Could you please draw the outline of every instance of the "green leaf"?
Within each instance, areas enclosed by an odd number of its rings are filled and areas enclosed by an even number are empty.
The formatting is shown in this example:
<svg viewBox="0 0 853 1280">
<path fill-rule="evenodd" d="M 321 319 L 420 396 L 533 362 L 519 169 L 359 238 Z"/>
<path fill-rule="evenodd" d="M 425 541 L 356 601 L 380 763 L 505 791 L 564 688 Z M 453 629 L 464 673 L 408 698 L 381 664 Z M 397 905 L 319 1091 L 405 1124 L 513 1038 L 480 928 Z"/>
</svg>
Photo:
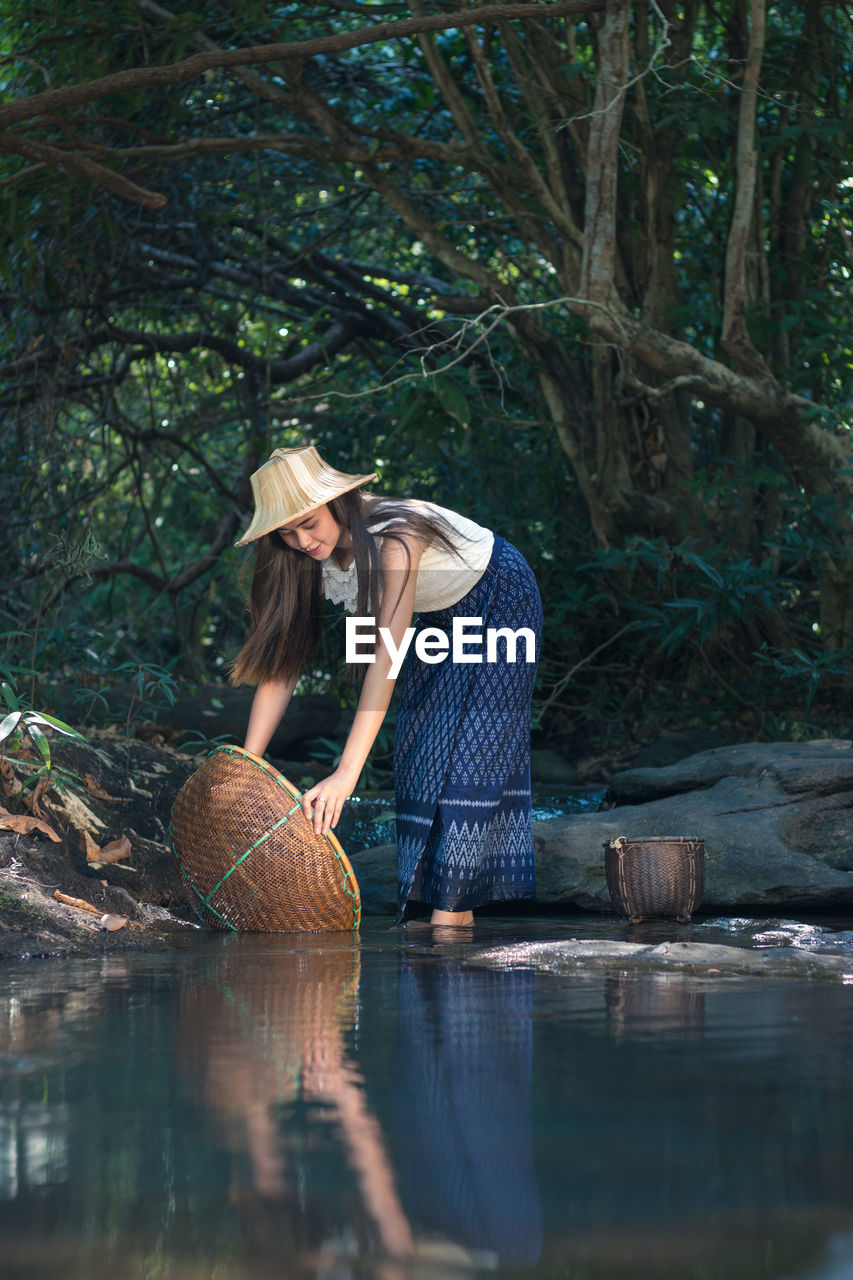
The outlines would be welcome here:
<svg viewBox="0 0 853 1280">
<path fill-rule="evenodd" d="M 464 427 L 469 425 L 471 418 L 471 411 L 469 401 L 456 383 L 450 380 L 437 381 L 436 389 L 443 409 Z"/>
<path fill-rule="evenodd" d="M 47 737 L 37 725 L 33 724 L 27 724 L 27 728 L 29 735 L 40 754 L 46 765 L 49 766 L 51 761 L 51 756 L 50 743 Z"/>
<path fill-rule="evenodd" d="M 25 714 L 25 720 L 28 727 L 31 724 L 45 724 L 50 726 L 59 732 L 80 741 L 86 741 L 85 736 L 75 729 L 64 722 L 52 716 L 42 713 L 31 713 L 29 712 Z"/>
<path fill-rule="evenodd" d="M 0 723 L 0 742 L 9 737 L 14 731 L 22 717 L 22 713 L 19 709 L 9 713 Z"/>
<path fill-rule="evenodd" d="M 9 709 L 14 711 L 19 710 L 19 702 L 12 688 L 5 680 L 0 686 L 0 694 Z"/>
</svg>

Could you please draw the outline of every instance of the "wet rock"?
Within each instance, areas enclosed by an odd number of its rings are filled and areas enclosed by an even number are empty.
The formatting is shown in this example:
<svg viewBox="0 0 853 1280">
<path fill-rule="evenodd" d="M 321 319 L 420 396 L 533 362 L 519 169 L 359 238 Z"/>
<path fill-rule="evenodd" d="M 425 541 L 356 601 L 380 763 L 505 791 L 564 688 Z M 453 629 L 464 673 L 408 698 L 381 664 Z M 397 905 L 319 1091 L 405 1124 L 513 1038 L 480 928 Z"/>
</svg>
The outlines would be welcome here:
<svg viewBox="0 0 853 1280">
<path fill-rule="evenodd" d="M 724 945 L 683 942 L 667 942 L 650 945 L 622 941 L 591 939 L 574 939 L 562 942 L 518 943 L 484 950 L 467 957 L 469 963 L 498 968 L 531 968 L 545 972 L 568 975 L 583 971 L 601 971 L 639 973 L 677 973 L 704 977 L 753 976 L 796 978 L 826 978 L 845 983 L 853 982 L 853 961 L 849 958 L 781 947 L 752 950 Z"/>
<path fill-rule="evenodd" d="M 347 851 L 359 885 L 362 902 L 363 915 L 395 915 L 397 910 L 397 852 L 395 844 L 388 844 L 354 852 Z"/>
</svg>

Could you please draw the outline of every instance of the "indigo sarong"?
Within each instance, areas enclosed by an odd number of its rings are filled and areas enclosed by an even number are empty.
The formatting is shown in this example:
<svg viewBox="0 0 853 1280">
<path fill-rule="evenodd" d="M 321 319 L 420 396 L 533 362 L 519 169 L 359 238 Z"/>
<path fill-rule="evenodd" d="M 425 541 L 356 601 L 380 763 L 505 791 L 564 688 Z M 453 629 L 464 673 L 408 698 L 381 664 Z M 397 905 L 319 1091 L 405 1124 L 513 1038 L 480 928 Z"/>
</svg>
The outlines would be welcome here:
<svg viewBox="0 0 853 1280">
<path fill-rule="evenodd" d="M 431 665 L 416 657 L 413 643 L 402 672 L 394 762 L 398 852 L 399 916 L 402 920 L 408 901 L 421 901 L 441 910 L 464 911 L 494 901 L 531 897 L 535 891 L 530 780 L 530 704 L 537 664 L 527 662 L 524 637 L 519 637 L 515 662 L 509 662 L 506 641 L 498 639 L 496 663 L 486 662 L 485 636 L 488 628 L 531 629 L 535 635 L 538 660 L 542 621 L 541 602 L 533 573 L 516 547 L 495 536 L 491 562 L 478 582 L 455 606 L 419 615 L 416 631 L 435 626 L 451 636 L 454 617 L 481 619 L 483 642 L 481 663 L 455 663 L 451 657 Z"/>
</svg>

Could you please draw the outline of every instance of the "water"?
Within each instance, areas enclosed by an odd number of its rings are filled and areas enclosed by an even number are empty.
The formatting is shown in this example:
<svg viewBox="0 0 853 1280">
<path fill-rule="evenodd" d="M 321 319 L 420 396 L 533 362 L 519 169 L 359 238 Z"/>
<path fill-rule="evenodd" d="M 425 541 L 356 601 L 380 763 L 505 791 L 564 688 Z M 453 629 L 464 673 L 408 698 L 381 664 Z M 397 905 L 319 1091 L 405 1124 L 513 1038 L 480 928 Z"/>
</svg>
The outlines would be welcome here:
<svg viewBox="0 0 853 1280">
<path fill-rule="evenodd" d="M 357 943 L 346 935 L 193 936 L 171 952 L 4 966 L 0 994 L 0 1275 L 5 1280 L 267 1280 L 304 1277 L 434 1280 L 499 1275 L 595 1280 L 848 1280 L 853 1273 L 853 1103 L 848 1059 L 853 1037 L 853 991 L 839 982 L 604 973 L 569 979 L 512 964 L 484 967 L 479 954 L 522 941 L 594 936 L 657 940 L 674 926 L 632 926 L 588 917 L 491 918 L 466 938 L 441 941 L 424 925 L 396 931 L 387 920 L 369 920 Z M 677 936 L 747 946 L 786 945 L 853 955 L 850 923 L 743 920 L 698 920 Z"/>
<path fill-rule="evenodd" d="M 396 839 L 394 799 L 393 792 L 382 792 L 348 799 L 335 834 L 349 853 L 353 853 L 375 846 L 394 843 Z M 558 794 L 534 796 L 532 815 L 534 821 L 566 816 L 567 814 L 597 811 L 606 793 L 605 789 L 575 790 Z"/>
</svg>

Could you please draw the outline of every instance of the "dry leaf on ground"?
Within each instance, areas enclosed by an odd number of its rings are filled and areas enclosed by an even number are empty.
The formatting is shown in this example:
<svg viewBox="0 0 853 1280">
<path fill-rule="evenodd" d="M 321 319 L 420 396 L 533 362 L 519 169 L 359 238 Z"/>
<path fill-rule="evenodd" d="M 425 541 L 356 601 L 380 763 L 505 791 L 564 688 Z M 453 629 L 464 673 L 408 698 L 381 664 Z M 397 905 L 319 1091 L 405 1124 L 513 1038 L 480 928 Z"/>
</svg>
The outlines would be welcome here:
<svg viewBox="0 0 853 1280">
<path fill-rule="evenodd" d="M 96 798 L 112 804 L 126 804 L 130 801 L 126 798 L 115 797 L 108 794 L 100 785 L 95 777 L 91 774 L 82 774 L 82 780 L 90 795 Z"/>
<path fill-rule="evenodd" d="M 99 849 L 95 846 L 91 852 L 87 849 L 87 861 L 91 863 L 115 863 L 127 860 L 131 857 L 132 849 L 128 836 L 124 835 Z"/>
<path fill-rule="evenodd" d="M 44 833 L 55 842 L 61 842 L 62 837 L 45 821 L 34 816 L 12 814 L 0 806 L 0 829 L 4 829 L 14 831 L 20 834 L 31 834 L 38 831 Z"/>
<path fill-rule="evenodd" d="M 66 895 L 57 890 L 53 894 L 54 899 L 64 904 L 91 914 L 95 914 L 101 917 L 101 910 L 93 905 L 81 899 Z"/>
<path fill-rule="evenodd" d="M 82 849 L 88 862 L 96 861 L 100 852 L 100 847 L 87 830 L 83 830 L 79 832 Z"/>
<path fill-rule="evenodd" d="M 116 840 L 110 842 L 100 849 L 91 838 L 86 838 L 86 852 L 87 862 L 90 867 L 96 870 L 107 864 L 125 863 L 121 870 L 136 871 L 127 861 L 131 857 L 132 848 L 129 838 L 125 834 Z"/>
</svg>

